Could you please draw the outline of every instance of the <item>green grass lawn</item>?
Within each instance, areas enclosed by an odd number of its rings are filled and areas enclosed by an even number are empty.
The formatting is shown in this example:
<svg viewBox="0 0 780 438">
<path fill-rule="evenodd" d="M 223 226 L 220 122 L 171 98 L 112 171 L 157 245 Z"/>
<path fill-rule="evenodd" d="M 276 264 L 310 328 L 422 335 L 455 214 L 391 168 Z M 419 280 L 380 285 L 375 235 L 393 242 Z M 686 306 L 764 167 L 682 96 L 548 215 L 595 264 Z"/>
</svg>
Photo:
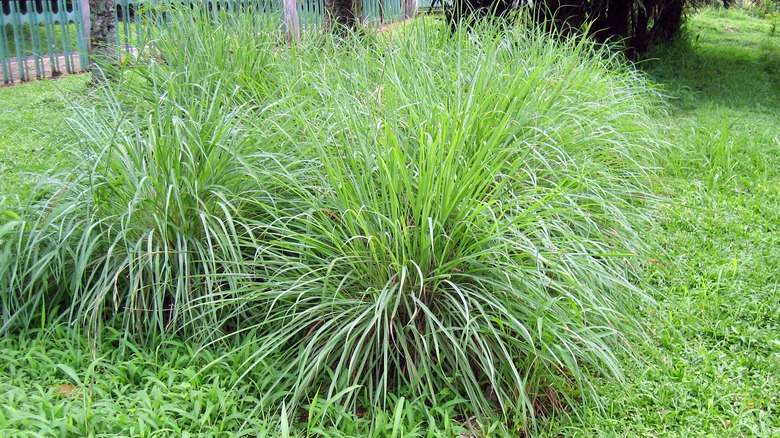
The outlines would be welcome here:
<svg viewBox="0 0 780 438">
<path fill-rule="evenodd" d="M 66 122 L 68 105 L 84 94 L 89 79 L 85 76 L 67 76 L 56 80 L 46 80 L 18 85 L 11 87 L 0 87 L 0 158 L 0 198 L 22 196 L 39 180 L 42 174 L 68 159 L 68 150 L 74 145 L 73 136 Z"/>
<path fill-rule="evenodd" d="M 669 254 L 648 274 L 667 296 L 661 302 L 661 310 L 647 319 L 655 340 L 654 349 L 641 352 L 644 362 L 629 369 L 624 384 L 608 383 L 602 389 L 608 401 L 608 410 L 553 429 L 564 436 L 778 436 L 780 429 L 780 259 L 777 255 L 780 234 L 780 40 L 769 20 L 757 20 L 741 12 L 705 9 L 692 17 L 687 29 L 688 40 L 655 52 L 656 60 L 647 62 L 646 71 L 669 92 L 671 124 L 666 135 L 676 150 L 663 165 L 657 190 L 665 196 L 658 208 L 661 236 Z"/>
<path fill-rule="evenodd" d="M 660 290 L 659 305 L 645 320 L 653 344 L 635 351 L 640 362 L 625 361 L 625 380 L 604 379 L 598 389 L 605 407 L 602 412 L 572 408 L 579 414 L 553 418 L 542 426 L 548 436 L 780 436 L 780 257 L 776 256 L 780 241 L 780 38 L 770 19 L 758 19 L 740 11 L 704 9 L 690 17 L 685 40 L 657 50 L 642 68 L 668 96 L 668 127 L 664 133 L 670 149 L 659 160 L 654 189 L 660 199 L 651 206 L 658 225 L 652 232 L 665 250 L 645 271 L 646 279 Z M 199 375 L 200 366 L 228 349 L 217 348 L 201 357 L 183 342 L 164 341 L 154 350 L 143 349 L 113 332 L 105 334 L 102 346 L 92 351 L 88 340 L 56 326 L 0 341 L 0 430 L 18 430 L 18 436 L 111 435 L 116 433 L 137 436 L 154 432 L 167 436 L 223 434 L 244 422 L 248 433 L 257 435 L 286 433 L 290 424 L 309 421 L 319 414 L 314 403 L 307 418 L 296 419 L 253 413 L 252 386 L 230 386 L 235 369 L 225 365 Z M 85 93 L 87 80 L 85 76 L 0 88 L 0 194 L 10 199 L 25 195 L 40 173 L 62 162 L 62 144 L 75 144 L 62 119 L 68 102 Z M 386 418 L 349 417 L 338 427 L 344 436 L 406 436 L 425 420 L 404 409 L 404 400 L 396 400 Z M 457 437 L 461 426 L 443 429 Z"/>
</svg>

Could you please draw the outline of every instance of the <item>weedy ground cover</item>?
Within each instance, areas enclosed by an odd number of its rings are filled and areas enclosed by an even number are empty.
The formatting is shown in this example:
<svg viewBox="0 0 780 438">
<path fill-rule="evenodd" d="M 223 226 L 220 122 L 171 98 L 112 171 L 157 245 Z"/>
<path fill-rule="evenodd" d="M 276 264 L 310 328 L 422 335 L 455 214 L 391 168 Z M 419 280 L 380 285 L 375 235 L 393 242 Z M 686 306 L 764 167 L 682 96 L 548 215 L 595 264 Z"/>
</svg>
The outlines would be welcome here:
<svg viewBox="0 0 780 438">
<path fill-rule="evenodd" d="M 198 373 L 198 369 L 209 362 L 210 352 L 195 355 L 192 347 L 181 342 L 159 339 L 154 348 L 144 349 L 125 339 L 121 332 L 108 331 L 103 334 L 105 342 L 97 350 L 90 348 L 91 340 L 66 331 L 65 327 L 61 325 L 48 330 L 29 331 L 18 337 L 7 337 L 0 340 L 0 371 L 3 376 L 0 391 L 3 395 L 0 429 L 5 436 L 143 436 L 164 434 L 170 436 L 215 436 L 244 428 L 245 435 L 265 436 L 277 427 L 260 418 L 248 416 L 257 401 L 250 384 L 235 386 L 228 371 L 216 369 L 207 375 Z"/>
<path fill-rule="evenodd" d="M 4 221 L 5 254 L 5 270 L 4 312 L 7 389 L 5 429 L 21 433 L 111 433 L 106 419 L 124 413 L 122 430 L 174 435 L 231 432 L 341 436 L 456 436 L 475 426 L 488 436 L 519 433 L 536 417 L 539 434 L 773 434 L 777 360 L 775 271 L 770 246 L 776 221 L 774 99 L 744 102 L 746 82 L 735 79 L 729 105 L 715 100 L 718 75 L 705 82 L 691 59 L 713 56 L 720 30 L 704 30 L 701 23 L 758 26 L 744 15 L 705 10 L 688 30 L 701 36 L 692 47 L 674 46 L 647 70 L 675 99 L 668 128 L 651 85 L 607 54 L 579 44 L 561 46 L 526 33 L 449 36 L 427 23 L 395 37 L 369 37 L 367 42 L 310 40 L 291 50 L 266 35 L 201 21 L 175 29 L 180 37 L 157 41 L 159 51 L 127 73 L 118 87 L 95 93 L 101 110 L 82 109 L 73 124 L 82 141 L 72 162 L 85 162 L 65 185 L 41 184 L 32 210 L 9 209 L 22 218 L 43 207 L 48 215 L 26 222 Z M 723 76 L 749 72 L 757 91 L 772 86 L 776 38 L 767 32 L 756 67 L 738 61 Z M 643 292 L 654 286 L 664 294 L 657 308 Z M 661 135 L 669 139 L 662 159 L 654 155 Z M 33 329 L 69 319 L 72 328 Z M 627 380 L 613 380 L 619 366 L 628 372 Z M 192 347 L 211 342 L 198 356 Z M 669 252 L 651 251 L 659 241 Z M 16 241 L 12 229 L 26 229 Z M 643 165 L 659 167 L 654 176 Z"/>
</svg>

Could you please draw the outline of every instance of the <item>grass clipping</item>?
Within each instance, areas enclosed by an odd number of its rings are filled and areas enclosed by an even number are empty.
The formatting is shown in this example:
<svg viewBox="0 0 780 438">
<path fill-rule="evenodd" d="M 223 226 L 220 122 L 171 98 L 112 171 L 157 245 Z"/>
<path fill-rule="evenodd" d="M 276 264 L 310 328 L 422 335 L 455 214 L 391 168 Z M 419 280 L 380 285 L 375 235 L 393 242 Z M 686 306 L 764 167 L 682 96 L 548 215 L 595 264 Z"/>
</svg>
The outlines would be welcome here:
<svg viewBox="0 0 780 438">
<path fill-rule="evenodd" d="M 419 406 L 448 407 L 466 418 L 502 418 L 501 423 L 524 430 L 540 413 L 581 400 L 598 403 L 593 378 L 620 375 L 617 351 L 642 338 L 634 312 L 652 299 L 639 286 L 638 270 L 649 250 L 639 233 L 648 220 L 642 210 L 647 172 L 642 158 L 654 154 L 657 129 L 651 119 L 656 98 L 641 78 L 609 54 L 582 42 L 565 43 L 518 29 L 502 32 L 486 29 L 452 34 L 432 22 L 418 21 L 393 34 L 335 41 L 314 37 L 290 47 L 256 28 L 251 20 L 174 17 L 164 39 L 155 42 L 154 56 L 124 74 L 125 82 L 104 92 L 104 105 L 74 126 L 90 149 L 88 170 L 43 202 L 33 201 L 26 218 L 3 226 L 2 289 L 5 328 L 31 321 L 58 300 L 69 318 L 96 326 L 110 319 L 126 330 L 176 332 L 212 341 L 235 336 L 245 341 L 238 375 L 256 378 L 261 411 L 285 408 L 289 413 L 323 399 L 352 413 L 387 408 L 401 395 Z"/>
</svg>

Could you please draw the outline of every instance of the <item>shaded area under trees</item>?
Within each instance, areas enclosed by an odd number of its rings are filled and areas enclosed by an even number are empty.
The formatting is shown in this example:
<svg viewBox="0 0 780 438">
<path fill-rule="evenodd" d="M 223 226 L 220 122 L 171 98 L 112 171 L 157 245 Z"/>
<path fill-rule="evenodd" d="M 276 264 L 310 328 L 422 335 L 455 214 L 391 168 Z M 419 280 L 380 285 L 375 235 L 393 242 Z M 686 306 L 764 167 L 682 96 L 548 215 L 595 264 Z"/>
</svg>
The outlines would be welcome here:
<svg viewBox="0 0 780 438">
<path fill-rule="evenodd" d="M 549 30 L 560 32 L 564 35 L 578 34 L 586 31 L 598 41 L 603 42 L 611 41 L 624 43 L 628 56 L 634 58 L 645 51 L 653 43 L 672 40 L 679 34 L 683 20 L 685 9 L 697 2 L 690 0 L 541 0 L 536 2 L 515 0 L 454 0 L 447 17 L 453 27 L 460 23 L 488 16 L 495 17 L 507 16 L 509 12 L 524 5 L 528 7 L 535 22 Z M 729 0 L 723 0 L 728 5 Z"/>
</svg>

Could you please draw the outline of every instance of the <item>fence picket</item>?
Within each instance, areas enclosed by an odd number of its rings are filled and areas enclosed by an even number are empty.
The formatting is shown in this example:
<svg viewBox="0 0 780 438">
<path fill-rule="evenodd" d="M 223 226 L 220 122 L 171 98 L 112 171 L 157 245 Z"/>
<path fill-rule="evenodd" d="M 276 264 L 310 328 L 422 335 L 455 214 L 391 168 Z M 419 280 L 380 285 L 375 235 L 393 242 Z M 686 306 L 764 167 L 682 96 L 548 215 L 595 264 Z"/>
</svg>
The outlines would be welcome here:
<svg viewBox="0 0 780 438">
<path fill-rule="evenodd" d="M 55 44 L 56 40 L 53 29 L 55 28 L 55 24 L 53 20 L 54 15 L 51 7 L 51 3 L 47 1 L 42 2 L 43 10 L 44 27 L 46 36 L 46 51 L 48 54 L 51 70 L 53 76 L 61 73 L 59 62 L 59 57 L 55 55 L 57 54 Z"/>
<path fill-rule="evenodd" d="M 72 73 L 76 71 L 71 54 L 73 50 L 71 47 L 71 40 L 69 36 L 69 19 L 67 15 L 67 6 L 65 0 L 58 0 L 58 6 L 59 20 L 58 22 L 60 30 L 63 52 L 63 56 L 66 69 L 67 72 Z"/>
<path fill-rule="evenodd" d="M 9 83 L 13 81 L 13 75 L 10 57 L 4 55 L 10 53 L 10 49 L 6 32 L 6 15 L 0 12 L 0 70 L 2 70 L 3 82 L 5 83 Z"/>
<path fill-rule="evenodd" d="M 41 48 L 40 33 L 38 27 L 38 16 L 36 8 L 36 2 L 32 0 L 27 0 L 27 20 L 30 37 L 32 56 L 36 77 L 41 79 L 43 76 L 43 63 L 41 57 L 42 48 Z"/>
<path fill-rule="evenodd" d="M 22 17 L 20 8 L 18 2 L 11 2 L 12 31 L 13 33 L 17 58 L 17 66 L 20 80 L 26 80 L 28 77 L 28 67 L 25 58 L 22 57 L 22 43 L 23 39 L 22 24 Z M 19 62 L 24 59 L 25 62 Z"/>
</svg>

